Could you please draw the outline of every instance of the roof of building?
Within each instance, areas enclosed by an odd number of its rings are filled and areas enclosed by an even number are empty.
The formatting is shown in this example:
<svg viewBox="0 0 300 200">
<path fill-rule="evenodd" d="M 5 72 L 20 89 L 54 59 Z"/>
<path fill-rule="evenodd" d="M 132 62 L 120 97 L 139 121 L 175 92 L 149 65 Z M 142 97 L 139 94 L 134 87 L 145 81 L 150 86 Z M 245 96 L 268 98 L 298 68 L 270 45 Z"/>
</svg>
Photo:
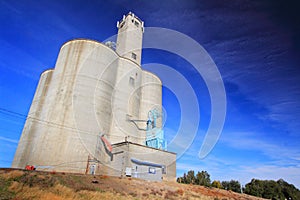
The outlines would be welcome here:
<svg viewBox="0 0 300 200">
<path fill-rule="evenodd" d="M 146 148 L 152 149 L 155 150 L 164 152 L 173 154 L 177 155 L 177 153 L 164 150 L 151 147 L 144 145 L 142 145 L 140 144 L 127 141 L 122 142 L 113 144 L 112 143 L 112 147 L 125 145 L 129 144 L 139 146 Z"/>
</svg>

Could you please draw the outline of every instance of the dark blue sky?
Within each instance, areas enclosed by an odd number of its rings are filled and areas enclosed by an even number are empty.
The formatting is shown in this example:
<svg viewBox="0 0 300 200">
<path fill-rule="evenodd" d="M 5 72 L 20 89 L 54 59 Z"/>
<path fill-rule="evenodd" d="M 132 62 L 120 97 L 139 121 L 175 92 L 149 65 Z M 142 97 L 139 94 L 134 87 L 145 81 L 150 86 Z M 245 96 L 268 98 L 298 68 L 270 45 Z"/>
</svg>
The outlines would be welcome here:
<svg viewBox="0 0 300 200">
<path fill-rule="evenodd" d="M 268 179 L 277 179 L 282 178 L 300 187 L 300 122 L 300 55 L 300 17 L 298 13 L 300 7 L 296 0 L 276 1 L 267 0 L 253 1 L 247 0 L 173 1 L 70 1 L 11 1 L 1 0 L 0 6 L 0 167 L 10 166 L 40 74 L 46 69 L 53 68 L 61 45 L 70 39 L 85 38 L 101 41 L 117 33 L 116 22 L 131 10 L 144 21 L 146 27 L 159 27 L 168 28 L 185 34 L 195 40 L 205 48 L 218 67 L 226 89 L 227 103 L 226 119 L 221 137 L 212 152 L 204 159 L 198 159 L 198 153 L 209 123 L 211 105 L 208 91 L 201 77 L 186 60 L 169 53 L 148 49 L 143 52 L 143 64 L 154 62 L 170 66 L 186 77 L 196 92 L 201 113 L 201 119 L 198 133 L 193 143 L 186 153 L 178 161 L 177 168 L 178 176 L 189 169 L 209 171 L 213 179 L 227 180 L 235 179 L 245 183 L 253 178 Z M 163 104 L 167 111 L 166 136 L 169 141 L 173 138 L 179 125 L 180 117 L 179 103 L 170 90 L 164 88 Z"/>
</svg>

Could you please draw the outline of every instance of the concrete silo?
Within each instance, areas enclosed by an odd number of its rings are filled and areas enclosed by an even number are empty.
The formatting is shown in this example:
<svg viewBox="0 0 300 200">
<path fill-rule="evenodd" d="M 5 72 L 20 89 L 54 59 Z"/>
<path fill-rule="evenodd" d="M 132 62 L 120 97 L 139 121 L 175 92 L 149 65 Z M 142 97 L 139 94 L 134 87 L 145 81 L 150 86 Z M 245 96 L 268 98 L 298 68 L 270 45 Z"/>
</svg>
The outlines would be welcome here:
<svg viewBox="0 0 300 200">
<path fill-rule="evenodd" d="M 37 166 L 50 166 L 51 169 L 67 171 L 74 171 L 85 172 L 86 166 L 87 155 L 95 152 L 96 141 L 100 131 L 109 131 L 111 123 L 111 95 L 113 91 L 118 58 L 117 54 L 103 44 L 94 41 L 84 40 L 75 40 L 68 42 L 62 46 L 54 70 L 47 71 L 43 73 L 31 107 L 13 163 L 13 167 L 22 167 L 27 164 L 33 164 Z M 101 124 L 97 123 L 101 120 Z"/>
<path fill-rule="evenodd" d="M 118 24 L 118 36 L 115 50 L 109 46 L 95 41 L 83 39 L 73 40 L 66 43 L 61 47 L 55 67 L 42 73 L 22 134 L 12 165 L 16 168 L 23 168 L 27 165 L 35 165 L 37 169 L 70 172 L 106 174 L 124 176 L 126 171 L 135 173 L 137 177 L 152 180 L 156 180 L 164 177 L 172 181 L 176 176 L 176 154 L 160 149 L 156 146 L 146 145 L 147 121 L 149 121 L 149 112 L 154 109 L 161 114 L 162 96 L 162 85 L 159 78 L 149 72 L 143 71 L 140 65 L 142 46 L 142 38 L 144 29 L 143 22 L 132 13 L 128 13 Z M 161 130 L 161 118 L 157 118 L 155 125 Z M 154 174 L 147 169 L 157 169 L 160 173 Z"/>
</svg>

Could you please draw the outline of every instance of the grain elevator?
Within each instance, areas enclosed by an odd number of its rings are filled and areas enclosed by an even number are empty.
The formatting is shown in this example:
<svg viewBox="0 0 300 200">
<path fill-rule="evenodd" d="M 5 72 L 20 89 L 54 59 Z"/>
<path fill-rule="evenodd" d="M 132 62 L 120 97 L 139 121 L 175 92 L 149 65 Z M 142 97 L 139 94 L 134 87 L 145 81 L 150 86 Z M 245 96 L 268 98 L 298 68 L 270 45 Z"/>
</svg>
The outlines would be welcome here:
<svg viewBox="0 0 300 200">
<path fill-rule="evenodd" d="M 162 125 L 162 84 L 159 77 L 141 68 L 142 44 L 144 29 L 144 22 L 130 12 L 117 23 L 118 33 L 116 43 L 112 42 L 101 43 L 93 40 L 79 39 L 68 41 L 61 48 L 54 69 L 50 69 L 42 73 L 29 111 L 12 165 L 15 168 L 23 168 L 27 165 L 35 165 L 37 170 L 44 170 L 93 174 L 103 174 L 117 176 L 130 176 L 150 180 L 159 180 L 163 179 L 175 181 L 176 175 L 176 153 L 168 152 Z"/>
</svg>

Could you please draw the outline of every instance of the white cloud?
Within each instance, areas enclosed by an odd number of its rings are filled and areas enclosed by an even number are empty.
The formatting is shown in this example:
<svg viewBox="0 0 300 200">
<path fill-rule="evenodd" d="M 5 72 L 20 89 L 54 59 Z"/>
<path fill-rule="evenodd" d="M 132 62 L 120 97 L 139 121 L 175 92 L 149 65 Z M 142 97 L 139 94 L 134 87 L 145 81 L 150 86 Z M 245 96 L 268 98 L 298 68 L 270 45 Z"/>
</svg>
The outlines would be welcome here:
<svg viewBox="0 0 300 200">
<path fill-rule="evenodd" d="M 178 162 L 176 168 L 178 170 L 180 170 L 186 172 L 190 170 L 196 170 L 194 171 L 200 170 L 200 166 L 201 168 L 200 164 L 194 163 L 196 164 L 184 163 Z M 179 175 L 180 177 L 180 174 Z"/>
<path fill-rule="evenodd" d="M 300 159 L 299 158 L 300 152 L 299 150 L 292 147 L 286 146 L 284 146 L 280 144 L 272 142 L 271 138 L 270 137 L 270 142 L 269 140 L 260 138 L 260 133 L 242 132 L 233 132 L 229 133 L 223 133 L 223 137 L 220 140 L 221 143 L 228 145 L 228 146 L 236 149 L 245 150 L 249 150 L 258 151 L 269 157 L 270 159 L 274 159 L 279 162 L 277 164 L 281 163 L 282 165 L 286 164 L 292 164 L 294 160 L 294 162 L 299 163 Z M 286 161 L 289 161 L 289 163 L 286 163 Z"/>
<path fill-rule="evenodd" d="M 16 140 L 5 137 L 0 136 L 0 140 L 12 143 L 18 144 L 18 140 Z"/>
</svg>

